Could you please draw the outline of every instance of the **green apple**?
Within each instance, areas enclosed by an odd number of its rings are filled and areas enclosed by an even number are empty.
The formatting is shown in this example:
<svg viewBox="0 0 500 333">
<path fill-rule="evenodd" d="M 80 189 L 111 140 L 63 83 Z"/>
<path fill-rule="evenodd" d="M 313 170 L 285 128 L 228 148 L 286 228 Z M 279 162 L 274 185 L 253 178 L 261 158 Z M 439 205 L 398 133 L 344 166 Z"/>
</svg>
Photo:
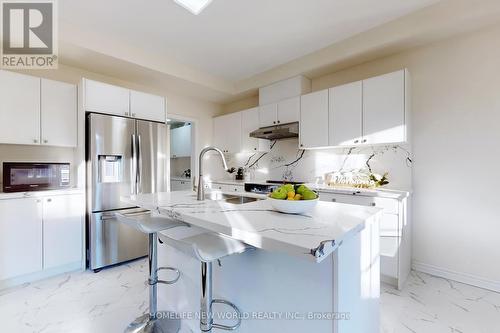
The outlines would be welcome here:
<svg viewBox="0 0 500 333">
<path fill-rule="evenodd" d="M 286 189 L 280 187 L 271 193 L 271 198 L 277 199 L 284 200 L 287 198 L 287 193 Z"/>
<path fill-rule="evenodd" d="M 306 189 L 302 194 L 304 200 L 313 200 L 317 198 L 317 197 L 316 193 L 309 189 Z"/>
<path fill-rule="evenodd" d="M 304 185 L 303 184 L 299 186 L 298 186 L 296 190 L 296 193 L 301 194 L 301 195 L 307 190 L 309 189 Z"/>
</svg>

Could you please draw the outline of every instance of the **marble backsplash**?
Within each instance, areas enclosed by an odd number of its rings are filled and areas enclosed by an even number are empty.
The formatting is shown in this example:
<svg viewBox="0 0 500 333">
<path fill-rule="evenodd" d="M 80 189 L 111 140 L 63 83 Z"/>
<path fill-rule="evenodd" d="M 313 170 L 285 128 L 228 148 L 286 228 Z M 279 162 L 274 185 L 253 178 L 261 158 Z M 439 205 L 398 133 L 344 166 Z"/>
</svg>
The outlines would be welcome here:
<svg viewBox="0 0 500 333">
<path fill-rule="evenodd" d="M 298 150 L 298 139 L 277 140 L 271 143 L 271 150 L 267 153 L 248 153 L 226 154 L 228 165 L 235 168 L 244 167 L 247 171 L 246 181 L 259 180 L 285 180 L 322 183 L 326 174 L 338 171 L 349 171 L 355 169 L 366 169 L 371 168 L 372 172 L 380 174 L 388 173 L 389 183 L 386 188 L 406 190 L 411 190 L 411 172 L 413 160 L 408 145 L 373 146 L 350 148 L 336 148 L 312 150 Z M 205 176 L 211 179 L 226 180 L 234 179 L 234 176 L 223 171 L 219 158 L 215 155 L 207 155 Z"/>
</svg>

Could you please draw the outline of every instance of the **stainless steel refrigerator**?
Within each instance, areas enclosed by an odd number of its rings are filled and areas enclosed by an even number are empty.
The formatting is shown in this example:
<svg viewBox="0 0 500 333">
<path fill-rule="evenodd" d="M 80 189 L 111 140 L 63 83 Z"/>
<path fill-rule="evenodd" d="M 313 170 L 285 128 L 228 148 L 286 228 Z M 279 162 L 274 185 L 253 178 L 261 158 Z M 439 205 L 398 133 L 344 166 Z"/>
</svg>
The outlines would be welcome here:
<svg viewBox="0 0 500 333">
<path fill-rule="evenodd" d="M 87 186 L 88 190 L 87 207 L 87 255 L 88 265 L 91 270 L 97 271 L 105 267 L 148 255 L 148 239 L 146 235 L 118 222 L 115 212 L 139 214 L 147 212 L 136 207 L 131 207 L 121 201 L 119 197 L 141 193 L 153 193 L 167 190 L 167 128 L 165 124 L 120 117 L 89 113 L 87 117 L 86 127 L 87 131 Z"/>
</svg>

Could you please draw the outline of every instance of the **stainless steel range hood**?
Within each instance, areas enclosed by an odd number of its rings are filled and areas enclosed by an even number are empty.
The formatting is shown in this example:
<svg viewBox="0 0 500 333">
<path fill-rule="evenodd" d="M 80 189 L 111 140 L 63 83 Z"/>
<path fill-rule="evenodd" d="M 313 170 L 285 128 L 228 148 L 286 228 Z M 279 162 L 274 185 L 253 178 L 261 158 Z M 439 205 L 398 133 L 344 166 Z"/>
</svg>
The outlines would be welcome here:
<svg viewBox="0 0 500 333">
<path fill-rule="evenodd" d="M 299 133 L 299 125 L 298 121 L 293 123 L 285 124 L 267 127 L 260 128 L 250 133 L 250 137 L 263 139 L 274 140 L 285 139 L 290 138 L 294 138 L 298 137 Z"/>
</svg>

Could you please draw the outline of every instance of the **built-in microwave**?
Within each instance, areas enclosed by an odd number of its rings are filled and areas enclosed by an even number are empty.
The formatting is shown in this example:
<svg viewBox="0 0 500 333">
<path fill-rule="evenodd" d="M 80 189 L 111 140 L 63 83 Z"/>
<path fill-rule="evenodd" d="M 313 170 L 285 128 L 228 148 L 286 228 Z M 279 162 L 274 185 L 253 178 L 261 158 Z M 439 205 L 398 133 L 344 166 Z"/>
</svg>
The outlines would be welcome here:
<svg viewBox="0 0 500 333">
<path fill-rule="evenodd" d="M 17 192 L 34 191 L 60 189 L 70 187 L 70 163 L 37 163 L 15 162 L 3 162 L 3 192 Z"/>
</svg>

